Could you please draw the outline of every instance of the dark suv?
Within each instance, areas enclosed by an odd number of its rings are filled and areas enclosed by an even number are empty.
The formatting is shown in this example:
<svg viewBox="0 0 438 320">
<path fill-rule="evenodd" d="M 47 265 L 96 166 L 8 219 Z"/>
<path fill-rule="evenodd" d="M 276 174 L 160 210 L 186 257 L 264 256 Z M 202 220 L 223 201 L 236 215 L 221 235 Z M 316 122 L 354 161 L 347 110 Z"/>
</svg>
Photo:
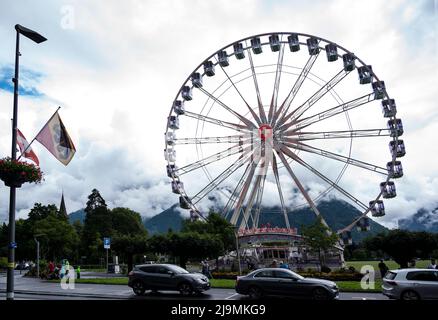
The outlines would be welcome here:
<svg viewBox="0 0 438 320">
<path fill-rule="evenodd" d="M 147 289 L 155 292 L 159 290 L 171 291 L 175 290 L 180 292 L 183 295 L 191 295 L 193 292 L 198 293 L 210 289 L 210 284 L 208 278 L 202 274 L 198 273 L 190 273 L 186 270 L 178 266 L 170 264 L 147 264 L 143 265 L 137 265 L 129 274 L 129 279 L 128 286 L 131 287 L 136 295 L 143 295 Z"/>
</svg>

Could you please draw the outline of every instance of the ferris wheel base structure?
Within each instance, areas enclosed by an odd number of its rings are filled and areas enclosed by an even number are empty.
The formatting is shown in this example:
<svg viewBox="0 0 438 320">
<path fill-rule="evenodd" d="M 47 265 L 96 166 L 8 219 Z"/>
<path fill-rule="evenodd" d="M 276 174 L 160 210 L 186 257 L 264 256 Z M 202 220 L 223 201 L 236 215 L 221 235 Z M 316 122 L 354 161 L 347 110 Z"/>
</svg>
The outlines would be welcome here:
<svg viewBox="0 0 438 320">
<path fill-rule="evenodd" d="M 164 154 L 167 174 L 171 181 L 171 191 L 179 197 L 180 208 L 190 211 L 191 220 L 204 219 L 212 200 L 220 202 L 222 215 L 237 228 L 241 242 L 251 238 L 286 237 L 290 248 L 301 238 L 290 228 L 289 213 L 305 205 L 332 232 L 339 235 L 339 244 L 333 249 L 342 252 L 344 246 L 352 243 L 351 232 L 354 227 L 363 232 L 370 229 L 369 215 L 378 220 L 387 213 L 383 200 L 397 197 L 395 181 L 404 175 L 400 158 L 406 154 L 404 141 L 400 137 L 405 133 L 394 99 L 389 96 L 386 83 L 378 78 L 373 68 L 350 51 L 336 43 L 314 35 L 291 32 L 272 32 L 243 38 L 221 48 L 206 58 L 188 75 L 173 100 L 166 125 Z M 348 202 L 361 211 L 350 223 L 336 230 L 331 230 L 318 209 L 317 203 L 332 196 Z M 267 232 L 262 230 L 260 223 L 264 201 L 270 200 L 270 207 L 274 196 L 286 229 Z M 299 254 L 291 248 L 287 254 Z"/>
</svg>

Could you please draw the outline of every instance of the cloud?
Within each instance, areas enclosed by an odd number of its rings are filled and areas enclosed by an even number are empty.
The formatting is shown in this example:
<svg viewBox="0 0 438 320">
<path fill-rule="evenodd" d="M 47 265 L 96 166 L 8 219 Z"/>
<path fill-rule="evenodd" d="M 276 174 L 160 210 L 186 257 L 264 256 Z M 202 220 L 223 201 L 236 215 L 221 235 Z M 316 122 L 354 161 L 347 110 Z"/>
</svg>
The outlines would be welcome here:
<svg viewBox="0 0 438 320">
<path fill-rule="evenodd" d="M 35 202 L 58 203 L 63 189 L 69 211 L 82 208 L 92 188 L 98 188 L 110 205 L 130 207 L 150 217 L 179 200 L 172 194 L 165 171 L 163 134 L 171 104 L 184 79 L 209 55 L 225 45 L 249 35 L 277 30 L 304 32 L 332 40 L 351 50 L 365 61 L 373 65 L 373 69 L 386 83 L 389 94 L 395 98 L 405 128 L 406 156 L 402 160 L 406 176 L 396 182 L 398 198 L 386 202 L 387 216 L 381 219 L 387 226 L 394 226 L 396 220 L 413 213 L 421 207 L 431 208 L 436 203 L 438 170 L 434 160 L 438 154 L 433 141 L 437 126 L 436 90 L 437 76 L 437 28 L 430 27 L 436 19 L 432 1 L 382 1 L 354 2 L 344 0 L 307 2 L 303 1 L 132 1 L 118 1 L 68 2 L 73 11 L 74 29 L 65 28 L 66 11 L 62 10 L 65 5 L 56 1 L 46 1 L 38 6 L 31 1 L 16 1 L 11 4 L 0 4 L 1 69 L 0 96 L 0 155 L 7 155 L 10 151 L 10 121 L 12 110 L 12 97 L 8 83 L 13 65 L 15 36 L 13 26 L 17 21 L 40 32 L 49 39 L 39 46 L 23 39 L 21 65 L 24 90 L 39 93 L 20 96 L 19 127 L 29 139 L 34 136 L 58 106 L 62 106 L 60 114 L 78 150 L 70 165 L 65 168 L 37 144 L 34 148 L 40 158 L 46 181 L 38 186 L 25 186 L 18 193 L 19 216 L 25 216 Z M 379 177 L 372 178 L 349 167 L 340 181 L 341 186 L 353 193 L 362 195 L 365 202 L 378 191 Z M 360 141 L 353 146 L 353 155 L 385 164 L 389 156 L 386 140 L 376 146 Z M 315 196 L 326 189 L 326 185 L 298 166 L 296 174 Z M 364 117 L 351 113 L 353 126 L 386 125 L 378 109 Z M 342 165 L 331 160 L 318 161 L 306 158 L 313 165 L 336 180 Z M 281 176 L 287 201 L 292 204 L 302 203 L 302 197 L 293 191 L 294 186 L 283 168 Z M 192 195 L 206 185 L 205 172 L 188 176 L 183 181 Z M 266 204 L 279 203 L 275 181 L 271 178 L 266 184 Z M 7 217 L 8 189 L 0 186 L 0 216 Z M 177 150 L 180 166 L 194 159 L 196 149 Z M 232 162 L 231 158 L 209 169 L 212 177 L 223 171 Z M 339 147 L 339 152 L 348 152 L 348 143 L 341 146 L 328 143 L 319 147 Z M 179 137 L 193 133 L 194 127 L 184 127 L 177 133 Z M 204 156 L 220 151 L 216 144 L 213 149 L 204 148 Z M 230 188 L 240 179 L 237 174 L 229 179 Z M 339 89 L 341 96 L 348 96 L 350 88 Z M 223 99 L 231 99 L 232 87 Z M 182 119 L 182 127 L 189 124 L 188 120 Z M 326 98 L 326 102 L 335 103 L 334 98 Z M 318 86 L 309 82 L 309 90 Z M 300 67 L 301 61 L 290 61 Z M 327 74 L 317 74 L 327 80 Z M 346 128 L 345 119 L 340 125 Z M 246 88 L 243 80 L 240 88 Z"/>
</svg>

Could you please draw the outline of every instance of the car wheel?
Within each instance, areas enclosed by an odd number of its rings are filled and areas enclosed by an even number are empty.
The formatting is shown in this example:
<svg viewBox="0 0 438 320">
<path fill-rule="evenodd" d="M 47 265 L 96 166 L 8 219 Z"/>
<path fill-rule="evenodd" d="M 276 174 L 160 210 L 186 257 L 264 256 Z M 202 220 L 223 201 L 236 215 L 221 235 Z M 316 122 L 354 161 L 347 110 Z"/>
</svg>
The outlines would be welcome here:
<svg viewBox="0 0 438 320">
<path fill-rule="evenodd" d="M 415 291 L 409 290 L 402 293 L 401 298 L 403 300 L 420 300 L 420 297 Z"/>
<path fill-rule="evenodd" d="M 137 281 L 133 283 L 133 290 L 136 295 L 143 295 L 145 292 L 145 287 L 142 281 Z"/>
<path fill-rule="evenodd" d="M 191 295 L 193 291 L 192 287 L 189 283 L 183 282 L 185 283 L 181 283 L 178 287 L 178 289 L 181 295 L 186 296 Z"/>
<path fill-rule="evenodd" d="M 259 298 L 263 297 L 263 292 L 261 288 L 254 286 L 253 286 L 248 289 L 248 294 L 251 299 L 261 299 Z"/>
<path fill-rule="evenodd" d="M 317 288 L 313 290 L 312 295 L 313 299 L 316 300 L 328 300 L 328 293 L 325 289 L 321 288 Z"/>
</svg>

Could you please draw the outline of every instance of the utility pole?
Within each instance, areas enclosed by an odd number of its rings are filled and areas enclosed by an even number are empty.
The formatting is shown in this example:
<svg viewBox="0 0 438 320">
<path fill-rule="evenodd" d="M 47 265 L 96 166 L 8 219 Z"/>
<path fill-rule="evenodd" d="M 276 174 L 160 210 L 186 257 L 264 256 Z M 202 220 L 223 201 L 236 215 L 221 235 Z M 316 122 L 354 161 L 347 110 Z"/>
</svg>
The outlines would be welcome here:
<svg viewBox="0 0 438 320">
<path fill-rule="evenodd" d="M 15 72 L 13 80 L 14 86 L 13 113 L 12 126 L 12 136 L 11 159 L 16 161 L 17 139 L 18 102 L 19 88 L 19 58 L 21 55 L 19 48 L 20 34 L 21 34 L 35 42 L 40 43 L 46 41 L 46 38 L 34 31 L 17 24 L 15 25 L 16 35 L 15 67 Z M 16 187 L 13 182 L 10 187 L 9 219 L 8 248 L 7 288 L 6 293 L 7 300 L 14 300 L 14 280 L 15 258 L 15 249 L 17 245 L 15 241 L 15 222 L 16 200 Z"/>
<path fill-rule="evenodd" d="M 39 280 L 40 270 L 40 244 L 35 235 L 34 239 L 36 243 L 37 253 L 37 277 Z"/>
</svg>

